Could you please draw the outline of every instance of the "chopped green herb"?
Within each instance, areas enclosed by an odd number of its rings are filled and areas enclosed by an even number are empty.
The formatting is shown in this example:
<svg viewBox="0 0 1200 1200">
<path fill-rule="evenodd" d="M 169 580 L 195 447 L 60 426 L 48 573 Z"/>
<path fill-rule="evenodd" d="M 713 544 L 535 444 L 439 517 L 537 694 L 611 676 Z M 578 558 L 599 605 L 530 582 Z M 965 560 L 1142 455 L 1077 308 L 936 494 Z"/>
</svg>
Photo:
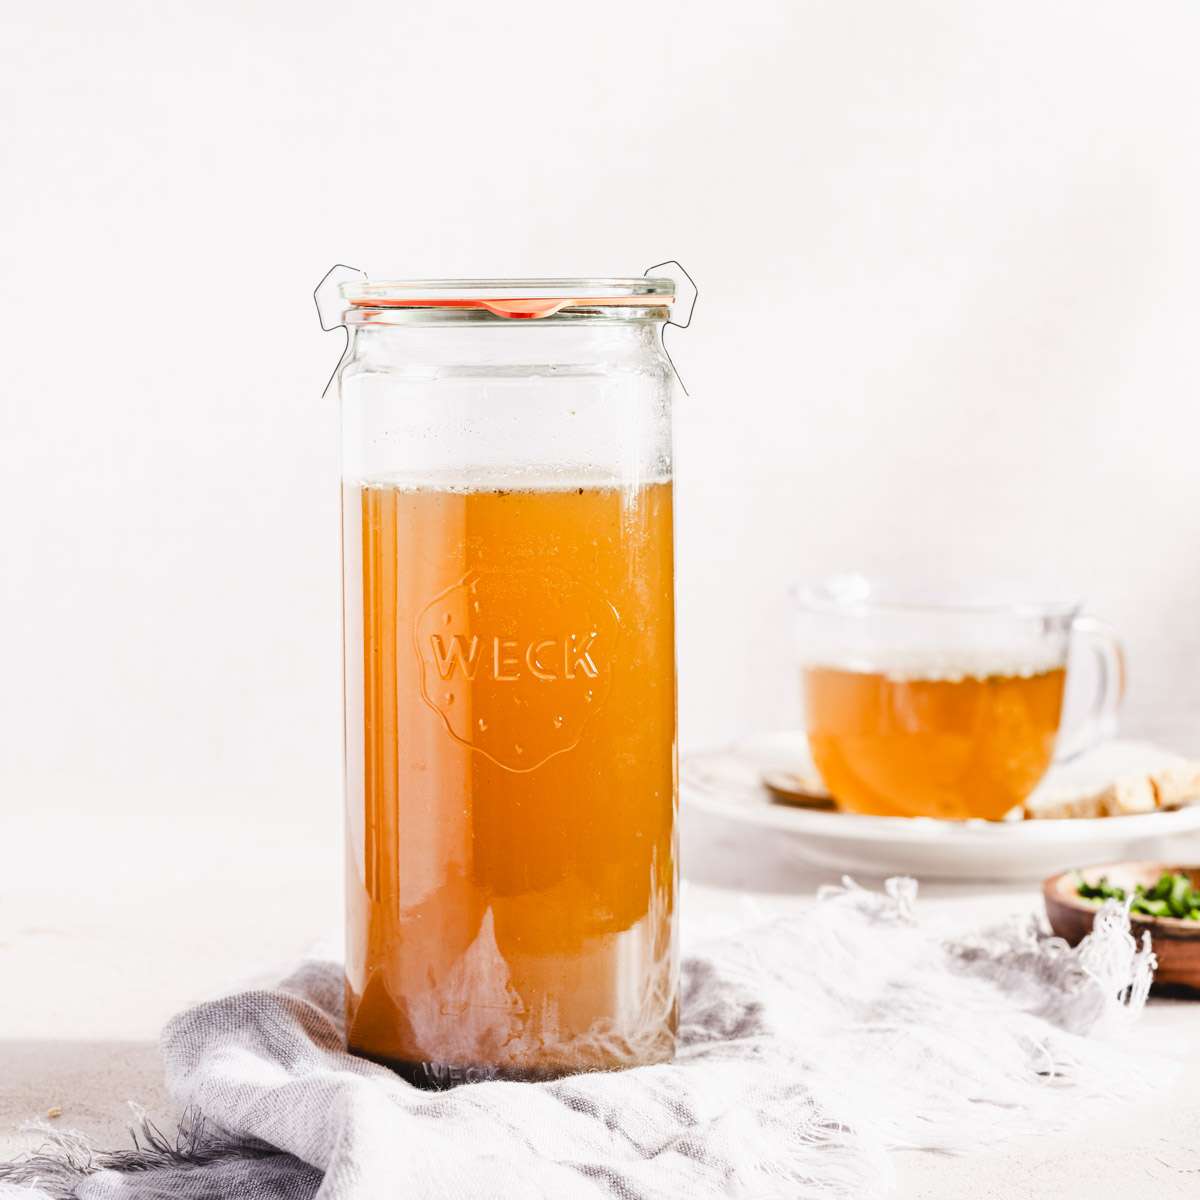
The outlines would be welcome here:
<svg viewBox="0 0 1200 1200">
<path fill-rule="evenodd" d="M 1181 873 L 1163 873 L 1152 887 L 1148 888 L 1141 884 L 1136 885 L 1129 909 L 1134 914 L 1155 917 L 1168 916 L 1191 920 L 1200 920 L 1200 889 L 1194 886 L 1189 876 Z M 1127 895 L 1125 889 L 1110 883 L 1103 875 L 1098 881 L 1090 883 L 1079 877 L 1077 884 L 1077 894 L 1083 898 L 1100 902 L 1109 899 L 1125 902 Z"/>
</svg>

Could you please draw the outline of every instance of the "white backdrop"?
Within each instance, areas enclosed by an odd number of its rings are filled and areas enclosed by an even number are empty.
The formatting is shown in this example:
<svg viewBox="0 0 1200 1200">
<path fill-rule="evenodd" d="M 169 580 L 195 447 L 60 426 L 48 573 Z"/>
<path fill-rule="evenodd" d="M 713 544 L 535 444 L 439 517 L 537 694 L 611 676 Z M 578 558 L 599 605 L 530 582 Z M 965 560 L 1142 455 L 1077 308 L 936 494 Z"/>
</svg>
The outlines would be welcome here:
<svg viewBox="0 0 1200 1200">
<path fill-rule="evenodd" d="M 337 337 L 319 333 L 309 290 L 337 259 L 382 275 L 634 273 L 663 258 L 681 258 L 702 286 L 694 327 L 669 343 L 692 394 L 677 410 L 682 738 L 691 747 L 796 720 L 785 589 L 793 577 L 848 567 L 1056 577 L 1124 629 L 1132 655 L 1129 724 L 1185 739 L 1200 725 L 1198 408 L 1200 8 L 1191 0 L 808 2 L 538 4 L 268 3 L 21 4 L 5 2 L 0 57 L 3 384 L 0 440 L 3 582 L 0 592 L 0 792 L 6 805 L 102 806 L 171 820 L 256 806 L 278 814 L 281 830 L 327 821 L 339 791 L 337 419 L 319 392 L 338 356 Z"/>
</svg>

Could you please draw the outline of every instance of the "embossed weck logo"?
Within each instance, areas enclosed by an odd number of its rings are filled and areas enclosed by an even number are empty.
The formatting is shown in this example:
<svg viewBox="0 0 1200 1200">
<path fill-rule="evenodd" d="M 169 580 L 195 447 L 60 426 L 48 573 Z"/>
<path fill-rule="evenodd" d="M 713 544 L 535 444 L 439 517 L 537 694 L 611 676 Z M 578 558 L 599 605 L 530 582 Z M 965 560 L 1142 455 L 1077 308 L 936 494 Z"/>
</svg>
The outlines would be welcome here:
<svg viewBox="0 0 1200 1200">
<path fill-rule="evenodd" d="M 530 570 L 473 572 L 429 602 L 418 616 L 414 631 L 424 700 L 440 714 L 451 736 L 510 771 L 527 772 L 577 745 L 587 723 L 602 706 L 610 688 L 613 657 L 621 627 L 616 609 L 594 590 L 551 568 Z"/>
</svg>

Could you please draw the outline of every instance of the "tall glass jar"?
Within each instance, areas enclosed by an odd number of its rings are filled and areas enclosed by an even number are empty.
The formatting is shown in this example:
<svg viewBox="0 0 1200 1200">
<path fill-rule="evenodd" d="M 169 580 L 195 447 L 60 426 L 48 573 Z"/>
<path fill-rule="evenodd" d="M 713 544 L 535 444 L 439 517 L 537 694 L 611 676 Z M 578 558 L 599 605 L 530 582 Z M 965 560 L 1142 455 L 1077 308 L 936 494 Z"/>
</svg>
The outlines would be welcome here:
<svg viewBox="0 0 1200 1200">
<path fill-rule="evenodd" d="M 371 282 L 342 285 L 350 343 L 338 373 L 342 409 L 347 847 L 347 1028 L 350 1047 L 429 1087 L 487 1078 L 532 1079 L 657 1062 L 672 1056 L 676 1023 L 676 714 L 673 603 L 671 404 L 674 376 L 660 338 L 675 294 L 671 279 Z"/>
</svg>

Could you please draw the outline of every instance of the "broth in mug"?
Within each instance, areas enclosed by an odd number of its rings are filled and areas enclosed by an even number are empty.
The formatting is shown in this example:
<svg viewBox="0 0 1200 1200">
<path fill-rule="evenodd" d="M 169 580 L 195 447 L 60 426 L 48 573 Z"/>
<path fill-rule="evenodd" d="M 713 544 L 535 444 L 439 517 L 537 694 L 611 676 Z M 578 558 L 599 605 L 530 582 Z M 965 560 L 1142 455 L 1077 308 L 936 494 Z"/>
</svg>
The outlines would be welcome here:
<svg viewBox="0 0 1200 1200">
<path fill-rule="evenodd" d="M 808 738 L 816 766 L 840 808 L 865 814 L 999 820 L 1028 797 L 1051 763 L 1060 721 L 1066 672 L 1062 665 L 1039 665 L 930 663 L 889 670 L 813 665 L 805 669 L 803 680 Z"/>
</svg>

